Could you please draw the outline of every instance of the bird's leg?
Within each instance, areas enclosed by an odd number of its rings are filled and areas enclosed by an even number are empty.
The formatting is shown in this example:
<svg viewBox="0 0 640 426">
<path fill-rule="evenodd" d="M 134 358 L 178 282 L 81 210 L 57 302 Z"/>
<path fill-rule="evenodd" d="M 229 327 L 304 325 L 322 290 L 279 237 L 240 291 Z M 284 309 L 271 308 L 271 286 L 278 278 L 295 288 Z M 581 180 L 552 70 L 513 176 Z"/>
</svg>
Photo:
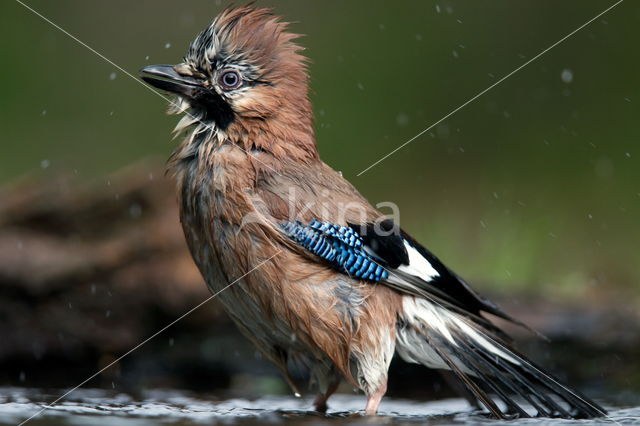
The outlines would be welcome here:
<svg viewBox="0 0 640 426">
<path fill-rule="evenodd" d="M 386 392 L 387 388 L 387 384 L 386 380 L 373 394 L 367 395 L 367 401 L 365 409 L 365 415 L 370 416 L 376 415 L 378 410 L 379 405 L 382 399 Z"/>
<path fill-rule="evenodd" d="M 339 379 L 331 382 L 329 386 L 325 392 L 319 393 L 314 401 L 313 405 L 314 405 L 316 411 L 323 414 L 327 411 L 328 407 L 327 402 L 330 396 L 337 390 L 340 381 Z"/>
</svg>

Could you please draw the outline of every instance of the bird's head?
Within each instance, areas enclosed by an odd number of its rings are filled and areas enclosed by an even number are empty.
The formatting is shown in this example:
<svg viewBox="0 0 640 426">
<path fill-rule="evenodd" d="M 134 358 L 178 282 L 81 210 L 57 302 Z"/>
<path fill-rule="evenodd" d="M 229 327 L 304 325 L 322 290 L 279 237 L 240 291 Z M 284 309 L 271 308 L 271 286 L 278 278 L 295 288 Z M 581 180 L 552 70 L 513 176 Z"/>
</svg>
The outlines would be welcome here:
<svg viewBox="0 0 640 426">
<path fill-rule="evenodd" d="M 301 48 L 292 41 L 298 36 L 287 31 L 287 23 L 282 22 L 267 9 L 248 7 L 224 10 L 192 43 L 182 63 L 175 65 L 156 65 L 144 67 L 141 71 L 143 80 L 156 88 L 177 95 L 179 107 L 172 111 L 188 113 L 177 128 L 181 129 L 194 124 L 203 124 L 230 139 L 250 137 L 254 145 L 261 142 L 254 135 L 271 134 L 271 139 L 294 138 L 313 138 L 311 106 L 308 97 L 308 77 L 306 59 L 299 53 Z"/>
</svg>

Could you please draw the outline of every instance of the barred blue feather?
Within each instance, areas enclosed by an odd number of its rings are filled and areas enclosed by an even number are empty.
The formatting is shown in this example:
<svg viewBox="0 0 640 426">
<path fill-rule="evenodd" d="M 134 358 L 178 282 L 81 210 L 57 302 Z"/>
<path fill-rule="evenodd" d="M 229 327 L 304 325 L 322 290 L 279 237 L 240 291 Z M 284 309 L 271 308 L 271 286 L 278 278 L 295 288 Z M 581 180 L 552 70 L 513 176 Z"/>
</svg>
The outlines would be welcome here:
<svg viewBox="0 0 640 426">
<path fill-rule="evenodd" d="M 388 271 L 374 260 L 369 254 L 364 251 L 362 238 L 352 228 L 319 221 L 313 219 L 307 226 L 298 221 L 294 222 L 285 222 L 280 225 L 283 231 L 293 240 L 314 254 L 326 260 L 338 269 L 353 277 L 375 282 L 388 278 Z"/>
</svg>

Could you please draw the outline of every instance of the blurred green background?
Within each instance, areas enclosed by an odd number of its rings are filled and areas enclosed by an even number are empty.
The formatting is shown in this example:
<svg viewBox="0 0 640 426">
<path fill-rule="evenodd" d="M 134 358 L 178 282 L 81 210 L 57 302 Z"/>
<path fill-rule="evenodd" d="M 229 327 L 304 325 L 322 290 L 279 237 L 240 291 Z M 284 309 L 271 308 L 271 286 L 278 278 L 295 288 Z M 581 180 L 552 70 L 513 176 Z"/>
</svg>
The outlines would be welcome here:
<svg viewBox="0 0 640 426">
<path fill-rule="evenodd" d="M 401 224 L 459 273 L 483 289 L 502 292 L 507 289 L 582 300 L 638 300 L 640 273 L 640 167 L 638 115 L 640 108 L 639 54 L 640 4 L 627 0 L 362 176 L 357 173 L 614 3 L 600 0 L 550 1 L 434 1 L 359 2 L 257 1 L 293 21 L 292 30 L 307 35 L 300 40 L 311 60 L 311 97 L 315 107 L 318 144 L 324 160 L 349 178 L 372 202 L 395 201 L 401 208 Z M 165 101 L 13 0 L 0 2 L 0 38 L 2 42 L 0 115 L 1 127 L 0 184 L 25 176 L 72 172 L 81 180 L 102 182 L 111 173 L 147 157 L 166 158 L 175 144 L 170 135 L 177 118 L 164 115 Z M 192 38 L 226 5 L 218 1 L 56 1 L 30 0 L 26 3 L 132 74 L 146 64 L 179 62 Z"/>
</svg>

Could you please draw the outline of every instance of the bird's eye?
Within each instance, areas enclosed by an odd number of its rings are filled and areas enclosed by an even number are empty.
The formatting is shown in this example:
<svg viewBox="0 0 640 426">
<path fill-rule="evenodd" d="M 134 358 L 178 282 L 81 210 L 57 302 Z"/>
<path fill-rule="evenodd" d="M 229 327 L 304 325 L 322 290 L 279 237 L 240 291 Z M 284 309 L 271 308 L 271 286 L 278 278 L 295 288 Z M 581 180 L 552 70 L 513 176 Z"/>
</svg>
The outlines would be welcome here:
<svg viewBox="0 0 640 426">
<path fill-rule="evenodd" d="M 218 80 L 219 85 L 221 86 L 223 90 L 230 90 L 238 88 L 242 82 L 241 78 L 238 72 L 234 70 L 224 71 L 219 77 Z"/>
</svg>

